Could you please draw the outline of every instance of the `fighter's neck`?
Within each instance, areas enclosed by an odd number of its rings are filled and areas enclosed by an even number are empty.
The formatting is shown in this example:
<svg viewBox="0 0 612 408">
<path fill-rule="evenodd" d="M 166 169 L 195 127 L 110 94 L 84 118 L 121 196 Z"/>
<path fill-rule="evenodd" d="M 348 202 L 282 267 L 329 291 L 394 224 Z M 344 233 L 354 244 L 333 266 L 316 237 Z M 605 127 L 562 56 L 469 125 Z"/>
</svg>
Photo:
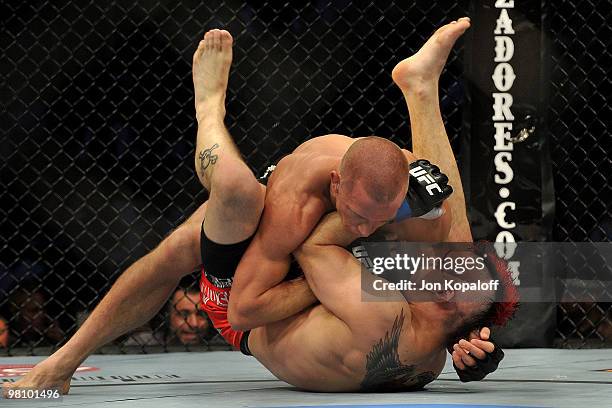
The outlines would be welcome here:
<svg viewBox="0 0 612 408">
<path fill-rule="evenodd" d="M 445 328 L 448 326 L 448 315 L 440 305 L 434 302 L 412 302 L 409 303 L 411 310 L 413 327 L 422 338 L 427 338 L 433 343 L 440 343 L 440 345 L 444 345 L 446 338 Z"/>
</svg>

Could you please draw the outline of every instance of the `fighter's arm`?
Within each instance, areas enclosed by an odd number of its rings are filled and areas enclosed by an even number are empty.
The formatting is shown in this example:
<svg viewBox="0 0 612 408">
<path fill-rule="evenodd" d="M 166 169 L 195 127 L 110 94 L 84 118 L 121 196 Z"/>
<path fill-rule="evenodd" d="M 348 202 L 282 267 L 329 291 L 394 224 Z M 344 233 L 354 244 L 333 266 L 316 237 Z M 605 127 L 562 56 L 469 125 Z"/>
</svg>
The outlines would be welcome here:
<svg viewBox="0 0 612 408">
<path fill-rule="evenodd" d="M 199 231 L 206 207 L 205 203 L 182 225 L 175 230 L 151 252 L 133 264 L 121 275 L 81 327 L 64 346 L 40 363 L 21 380 L 13 384 L 7 383 L 3 387 L 43 389 L 59 389 L 63 394 L 68 392 L 72 375 L 82 361 L 97 349 L 128 331 L 138 327 L 145 323 L 158 312 L 176 287 L 182 277 L 194 271 L 201 262 L 199 250 Z"/>
<path fill-rule="evenodd" d="M 306 238 L 324 213 L 326 208 L 322 200 L 316 197 L 294 197 L 288 193 L 281 194 L 270 189 L 259 228 L 238 267 L 234 279 L 228 312 L 230 323 L 235 330 L 247 330 L 292 316 L 317 301 L 303 277 L 288 281 L 284 281 L 290 266 L 291 254 Z"/>
<path fill-rule="evenodd" d="M 438 107 L 436 113 L 428 112 L 429 122 L 420 117 L 419 112 L 423 109 L 428 111 L 428 105 L 438 106 L 437 92 L 435 92 L 436 97 L 431 101 L 421 101 L 417 104 L 413 103 L 410 109 L 418 112 L 414 115 L 411 114 L 411 120 L 419 124 L 413 124 L 413 136 L 412 141 L 414 153 L 420 158 L 427 159 L 435 163 L 448 178 L 448 184 L 453 187 L 453 194 L 445 201 L 446 207 L 446 218 L 443 222 L 448 223 L 448 232 L 445 238 L 439 241 L 454 242 L 469 242 L 473 241 L 467 213 L 465 197 L 457 162 L 442 121 Z M 423 127 L 429 124 L 433 127 L 428 133 Z"/>
<path fill-rule="evenodd" d="M 362 320 L 365 313 L 369 313 L 366 306 L 361 300 L 360 278 L 361 268 L 360 263 L 344 248 L 359 237 L 343 229 L 339 215 L 335 212 L 325 216 L 320 222 L 309 237 L 294 253 L 303 271 L 307 281 L 318 300 L 338 318 L 351 326 L 355 320 Z"/>
</svg>

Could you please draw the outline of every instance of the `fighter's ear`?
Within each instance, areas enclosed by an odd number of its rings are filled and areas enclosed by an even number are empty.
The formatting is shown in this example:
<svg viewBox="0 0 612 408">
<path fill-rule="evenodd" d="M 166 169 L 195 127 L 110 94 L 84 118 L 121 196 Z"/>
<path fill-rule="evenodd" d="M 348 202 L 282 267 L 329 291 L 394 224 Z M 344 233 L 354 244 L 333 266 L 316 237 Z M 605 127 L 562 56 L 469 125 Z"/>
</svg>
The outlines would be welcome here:
<svg viewBox="0 0 612 408">
<path fill-rule="evenodd" d="M 338 193 L 340 184 L 340 174 L 334 170 L 332 170 L 331 173 L 331 185 L 333 189 L 336 193 Z"/>
</svg>

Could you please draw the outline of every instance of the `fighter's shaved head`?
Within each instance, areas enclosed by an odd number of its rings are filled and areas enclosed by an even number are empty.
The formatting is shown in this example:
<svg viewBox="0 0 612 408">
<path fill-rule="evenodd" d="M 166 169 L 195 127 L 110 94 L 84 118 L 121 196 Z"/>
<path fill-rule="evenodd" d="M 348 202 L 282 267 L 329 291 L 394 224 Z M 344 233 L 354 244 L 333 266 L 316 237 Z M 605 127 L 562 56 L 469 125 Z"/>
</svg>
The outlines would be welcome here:
<svg viewBox="0 0 612 408">
<path fill-rule="evenodd" d="M 389 140 L 380 137 L 370 136 L 358 140 L 351 145 L 341 161 L 339 172 L 343 183 L 349 190 L 358 182 L 371 198 L 381 203 L 389 202 L 396 198 L 400 193 L 405 191 L 408 181 L 409 164 L 401 149 L 394 143 Z"/>
</svg>

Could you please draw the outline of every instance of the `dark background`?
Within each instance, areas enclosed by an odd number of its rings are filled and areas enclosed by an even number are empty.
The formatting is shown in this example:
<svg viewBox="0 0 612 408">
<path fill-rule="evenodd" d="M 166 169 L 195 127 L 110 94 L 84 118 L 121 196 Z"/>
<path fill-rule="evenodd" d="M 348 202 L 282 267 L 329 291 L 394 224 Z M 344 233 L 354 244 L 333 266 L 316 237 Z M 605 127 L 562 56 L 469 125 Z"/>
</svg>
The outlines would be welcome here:
<svg viewBox="0 0 612 408">
<path fill-rule="evenodd" d="M 380 135 L 409 148 L 410 132 L 405 102 L 389 75 L 395 63 L 413 53 L 438 26 L 469 13 L 470 2 L 394 1 L 383 2 L 347 1 L 175 1 L 159 0 L 124 2 L 2 0 L 0 4 L 2 57 L 1 61 L 0 240 L 0 314 L 11 321 L 10 301 L 18 287 L 41 288 L 45 295 L 45 312 L 55 319 L 65 337 L 75 331 L 77 314 L 93 307 L 125 268 L 150 250 L 207 198 L 193 171 L 195 128 L 190 59 L 205 30 L 224 27 L 234 35 L 234 61 L 230 78 L 226 124 L 246 159 L 257 174 L 310 137 L 331 133 L 355 136 Z M 550 106 L 545 115 L 551 144 L 556 200 L 553 240 L 610 241 L 612 225 L 609 201 L 610 137 L 603 120 L 610 117 L 610 106 L 602 89 L 610 85 L 606 70 L 610 65 L 610 28 L 603 16 L 610 15 L 610 1 L 576 2 L 566 0 L 542 3 L 550 64 Z M 610 305 L 593 304 L 561 306 L 558 336 L 561 345 L 605 341 L 597 329 L 610 313 Z M 441 80 L 441 105 L 449 136 L 457 152 L 465 100 L 460 41 Z M 16 345 L 35 353 L 40 346 L 57 346 L 60 342 L 42 339 Z"/>
</svg>

